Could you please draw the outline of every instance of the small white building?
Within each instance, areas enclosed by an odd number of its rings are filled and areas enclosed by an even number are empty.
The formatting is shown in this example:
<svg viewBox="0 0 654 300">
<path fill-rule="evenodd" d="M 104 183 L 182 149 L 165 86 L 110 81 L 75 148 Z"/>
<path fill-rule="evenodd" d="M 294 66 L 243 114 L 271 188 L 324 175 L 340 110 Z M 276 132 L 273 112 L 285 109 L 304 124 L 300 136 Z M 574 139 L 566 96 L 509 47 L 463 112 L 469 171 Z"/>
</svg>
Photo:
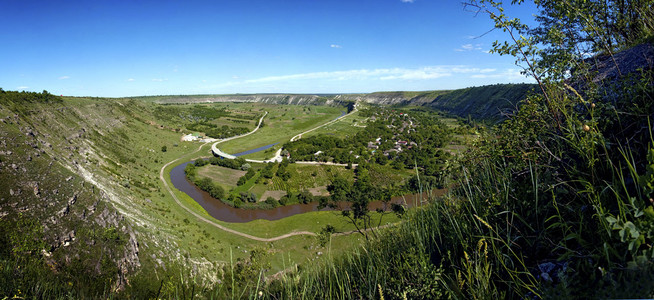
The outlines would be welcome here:
<svg viewBox="0 0 654 300">
<path fill-rule="evenodd" d="M 192 134 L 187 134 L 182 137 L 182 141 L 194 141 L 198 140 L 198 137 Z"/>
</svg>

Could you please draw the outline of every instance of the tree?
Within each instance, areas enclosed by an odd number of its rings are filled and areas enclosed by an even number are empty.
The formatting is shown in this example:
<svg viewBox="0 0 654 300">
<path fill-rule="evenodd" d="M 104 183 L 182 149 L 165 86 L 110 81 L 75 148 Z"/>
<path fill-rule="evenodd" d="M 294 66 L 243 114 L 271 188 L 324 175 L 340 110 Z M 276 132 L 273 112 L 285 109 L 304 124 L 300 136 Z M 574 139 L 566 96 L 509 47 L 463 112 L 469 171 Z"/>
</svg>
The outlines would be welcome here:
<svg viewBox="0 0 654 300">
<path fill-rule="evenodd" d="M 167 146 L 165 145 L 161 147 L 161 151 L 163 152 L 167 152 Z"/>
<path fill-rule="evenodd" d="M 653 274 L 648 267 L 654 256 L 651 218 L 644 222 L 643 208 L 652 211 L 651 200 L 639 193 L 638 170 L 645 170 L 650 162 L 646 155 L 652 147 L 650 118 L 654 113 L 651 62 L 648 70 L 628 74 L 621 69 L 628 61 L 620 61 L 616 51 L 627 49 L 623 56 L 633 57 L 630 47 L 651 36 L 653 29 L 652 1 L 572 0 L 548 1 L 535 1 L 541 10 L 537 18 L 538 27 L 529 28 L 516 19 L 506 17 L 499 1 L 471 1 L 479 12 L 488 13 L 497 27 L 509 33 L 510 41 L 494 44 L 493 52 L 515 56 L 525 72 L 539 83 L 540 92 L 525 99 L 514 116 L 493 131 L 493 140 L 478 153 L 489 158 L 474 159 L 463 164 L 465 173 L 460 180 L 468 188 L 454 193 L 467 200 L 459 209 L 472 212 L 472 208 L 479 208 L 468 221 L 457 220 L 458 224 L 476 224 L 491 230 L 484 238 L 494 243 L 488 236 L 507 236 L 520 231 L 521 241 L 513 240 L 511 248 L 522 248 L 519 253 L 501 250 L 493 260 L 497 262 L 516 260 L 527 263 L 522 266 L 504 266 L 492 272 L 522 274 L 513 278 L 507 294 L 520 297 L 528 290 L 539 294 L 543 289 L 563 287 L 566 282 L 584 282 L 583 289 L 573 287 L 569 295 L 584 298 L 623 298 L 623 295 L 609 296 L 600 292 L 610 285 L 612 292 L 630 290 L 629 286 L 619 286 L 634 274 Z M 575 271 L 553 280 L 562 283 L 544 284 L 530 275 L 528 270 L 538 269 L 540 261 L 563 261 Z M 511 222 L 495 217 L 505 213 L 519 217 L 519 221 Z M 596 75 L 611 68 L 616 69 L 615 75 L 608 78 Z M 633 293 L 651 298 L 652 289 Z M 472 239 L 461 241 L 462 245 L 479 239 L 475 232 Z M 504 191 L 508 197 L 495 197 L 497 191 Z M 602 270 L 602 276 L 596 276 L 598 270 Z"/>
<path fill-rule="evenodd" d="M 373 220 L 369 205 L 373 200 L 382 200 L 384 203 L 383 207 L 376 211 L 381 215 L 377 227 L 381 224 L 383 216 L 387 211 L 391 193 L 386 189 L 380 189 L 372 186 L 366 167 L 360 166 L 357 170 L 357 178 L 356 183 L 352 184 L 340 176 L 336 176 L 327 188 L 330 193 L 330 197 L 320 199 L 320 207 L 329 207 L 335 209 L 340 209 L 344 206 L 348 206 L 341 211 L 341 215 L 347 218 L 350 223 L 354 225 L 358 232 L 368 239 L 368 233 L 375 235 Z"/>
<path fill-rule="evenodd" d="M 225 191 L 220 185 L 213 183 L 210 187 L 209 193 L 213 198 L 220 199 L 224 198 L 225 194 Z"/>
<path fill-rule="evenodd" d="M 298 199 L 301 203 L 306 204 L 310 203 L 310 202 L 314 201 L 314 197 L 309 191 L 305 190 L 302 190 L 298 196 Z"/>
<path fill-rule="evenodd" d="M 280 205 L 279 201 L 275 199 L 274 198 L 269 196 L 265 201 L 265 203 L 269 205 L 274 208 L 275 207 L 279 205 Z"/>
</svg>

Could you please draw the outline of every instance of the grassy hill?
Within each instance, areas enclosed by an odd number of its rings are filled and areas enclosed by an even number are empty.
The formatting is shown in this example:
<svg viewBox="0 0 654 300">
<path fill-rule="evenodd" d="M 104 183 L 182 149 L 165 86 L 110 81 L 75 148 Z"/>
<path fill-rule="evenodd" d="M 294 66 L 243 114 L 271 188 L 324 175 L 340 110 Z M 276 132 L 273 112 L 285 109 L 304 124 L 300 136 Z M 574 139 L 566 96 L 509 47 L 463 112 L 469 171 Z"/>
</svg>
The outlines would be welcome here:
<svg viewBox="0 0 654 300">
<path fill-rule="evenodd" d="M 495 121 L 504 119 L 506 113 L 510 113 L 516 110 L 519 101 L 525 99 L 529 92 L 537 86 L 530 84 L 498 84 L 492 85 L 452 90 L 422 91 L 400 91 L 378 92 L 363 94 L 330 94 L 326 95 L 296 94 L 244 94 L 222 95 L 189 95 L 133 97 L 129 99 L 162 104 L 193 104 L 227 102 L 261 103 L 281 105 L 339 105 L 348 101 L 359 101 L 379 105 L 397 105 L 428 106 L 464 118 L 487 119 Z"/>
<path fill-rule="evenodd" d="M 355 229 L 332 212 L 315 212 L 275 221 L 259 220 L 247 223 L 202 222 L 174 201 L 159 178 L 159 172 L 167 163 L 177 159 L 177 164 L 202 156 L 210 156 L 210 145 L 179 141 L 187 125 L 213 118 L 234 126 L 241 124 L 243 118 L 254 115 L 267 104 L 249 103 L 217 105 L 161 105 L 133 99 L 115 99 L 59 97 L 46 93 L 15 92 L 0 90 L 0 224 L 1 254 L 0 295 L 57 298 L 68 295 L 75 298 L 100 297 L 116 293 L 130 298 L 171 297 L 197 289 L 212 288 L 221 296 L 230 285 L 216 285 L 226 280 L 224 268 L 249 263 L 253 258 L 265 261 L 267 276 L 331 251 L 319 246 L 318 240 L 311 235 L 299 235 L 268 242 L 253 240 L 216 228 L 216 224 L 242 233 L 264 238 L 279 236 L 297 230 L 318 234 L 323 226 L 331 223 L 339 232 Z M 175 191 L 183 205 L 199 215 L 207 216 L 205 210 L 183 193 Z M 336 251 L 343 251 L 358 243 L 355 235 L 341 235 L 333 242 L 339 246 Z M 334 116 L 340 115 L 340 109 L 328 107 Z M 176 164 L 169 164 L 163 173 L 167 174 Z M 313 124 L 309 115 L 305 121 Z"/>
<path fill-rule="evenodd" d="M 527 95 L 535 89 L 537 85 L 529 84 L 502 84 L 460 89 L 451 91 L 436 96 L 433 101 L 423 104 L 439 110 L 445 111 L 464 118 L 469 117 L 476 119 L 485 119 L 498 120 L 506 118 L 506 114 L 510 114 L 518 110 L 518 102 L 525 99 Z"/>
<path fill-rule="evenodd" d="M 537 86 L 532 84 L 498 84 L 493 85 L 474 87 L 452 90 L 414 92 L 378 92 L 362 95 L 351 95 L 351 97 L 360 99 L 365 102 L 382 105 L 400 105 L 425 106 L 450 113 L 457 116 L 465 118 L 484 119 L 496 121 L 506 118 L 506 114 L 517 110 L 518 102 L 525 99 L 529 93 Z"/>
<path fill-rule="evenodd" d="M 481 132 L 482 136 L 449 171 L 454 176 L 449 193 L 422 209 L 412 212 L 401 225 L 390 229 L 355 251 L 324 262 L 308 270 L 299 270 L 269 284 L 265 294 L 272 299 L 288 298 L 371 299 L 432 299 L 445 298 L 468 299 L 544 298 L 549 299 L 652 298 L 654 276 L 654 145 L 651 121 L 654 116 L 654 74 L 650 65 L 627 75 L 617 76 L 602 82 L 600 88 L 577 91 L 563 83 L 547 85 L 547 95 L 537 94 L 529 96 L 512 118 Z M 492 93 L 498 99 L 504 97 L 500 90 L 488 89 L 441 95 L 441 101 L 451 107 L 466 104 L 467 95 Z M 626 64 L 635 56 L 620 52 L 616 57 L 628 57 Z M 620 60 L 615 67 L 627 71 Z"/>
</svg>

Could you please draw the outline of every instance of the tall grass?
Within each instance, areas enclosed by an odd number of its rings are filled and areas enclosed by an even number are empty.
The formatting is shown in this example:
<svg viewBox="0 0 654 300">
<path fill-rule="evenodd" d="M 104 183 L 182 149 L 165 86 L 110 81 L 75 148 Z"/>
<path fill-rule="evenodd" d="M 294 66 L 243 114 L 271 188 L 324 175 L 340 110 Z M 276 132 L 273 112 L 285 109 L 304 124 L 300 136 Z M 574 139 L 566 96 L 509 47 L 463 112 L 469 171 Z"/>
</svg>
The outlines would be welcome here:
<svg viewBox="0 0 654 300">
<path fill-rule="evenodd" d="M 553 297 L 595 298 L 600 297 L 652 297 L 654 293 L 652 262 L 654 258 L 654 143 L 649 117 L 654 115 L 652 74 L 646 73 L 640 78 L 626 80 L 607 102 L 605 95 L 580 94 L 569 87 L 548 85 L 549 104 L 540 96 L 530 96 L 513 118 L 488 132 L 461 160 L 448 195 L 408 214 L 405 221 L 397 227 L 384 230 L 378 238 L 367 242 L 355 252 L 330 259 L 305 271 L 289 273 L 280 280 L 269 283 L 266 295 L 274 299 L 323 298 L 327 299 L 364 298 L 370 299 L 437 298 L 446 297 L 470 299 Z"/>
</svg>

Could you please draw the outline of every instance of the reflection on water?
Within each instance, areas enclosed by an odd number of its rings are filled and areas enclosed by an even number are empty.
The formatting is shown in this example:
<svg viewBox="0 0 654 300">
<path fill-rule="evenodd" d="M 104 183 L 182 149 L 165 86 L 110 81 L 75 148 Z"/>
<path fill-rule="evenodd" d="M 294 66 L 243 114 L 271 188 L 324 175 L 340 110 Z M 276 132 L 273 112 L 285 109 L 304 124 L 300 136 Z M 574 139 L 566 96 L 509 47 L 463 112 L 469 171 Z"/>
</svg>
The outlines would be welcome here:
<svg viewBox="0 0 654 300">
<path fill-rule="evenodd" d="M 192 161 L 181 164 L 173 169 L 170 174 L 172 183 L 174 187 L 190 196 L 208 212 L 213 217 L 218 220 L 228 222 L 235 222 L 239 223 L 252 221 L 258 219 L 277 220 L 297 214 L 309 212 L 318 210 L 318 203 L 314 202 L 307 204 L 295 204 L 282 206 L 272 209 L 238 209 L 230 206 L 217 199 L 213 198 L 206 192 L 198 188 L 185 177 L 184 169 L 187 164 L 192 163 Z M 390 200 L 394 203 L 405 203 L 411 207 L 416 205 L 420 205 L 420 199 L 426 199 L 429 195 L 424 192 L 422 197 L 418 194 L 395 197 Z M 383 207 L 383 203 L 379 201 L 375 201 L 370 204 L 370 209 L 372 210 Z M 433 191 L 432 196 L 443 195 L 443 190 Z"/>
<path fill-rule="evenodd" d="M 254 153 L 261 151 L 266 150 L 278 144 L 279 143 L 273 143 L 275 144 L 271 144 L 257 148 L 234 154 L 232 155 L 237 157 L 241 156 Z"/>
</svg>

